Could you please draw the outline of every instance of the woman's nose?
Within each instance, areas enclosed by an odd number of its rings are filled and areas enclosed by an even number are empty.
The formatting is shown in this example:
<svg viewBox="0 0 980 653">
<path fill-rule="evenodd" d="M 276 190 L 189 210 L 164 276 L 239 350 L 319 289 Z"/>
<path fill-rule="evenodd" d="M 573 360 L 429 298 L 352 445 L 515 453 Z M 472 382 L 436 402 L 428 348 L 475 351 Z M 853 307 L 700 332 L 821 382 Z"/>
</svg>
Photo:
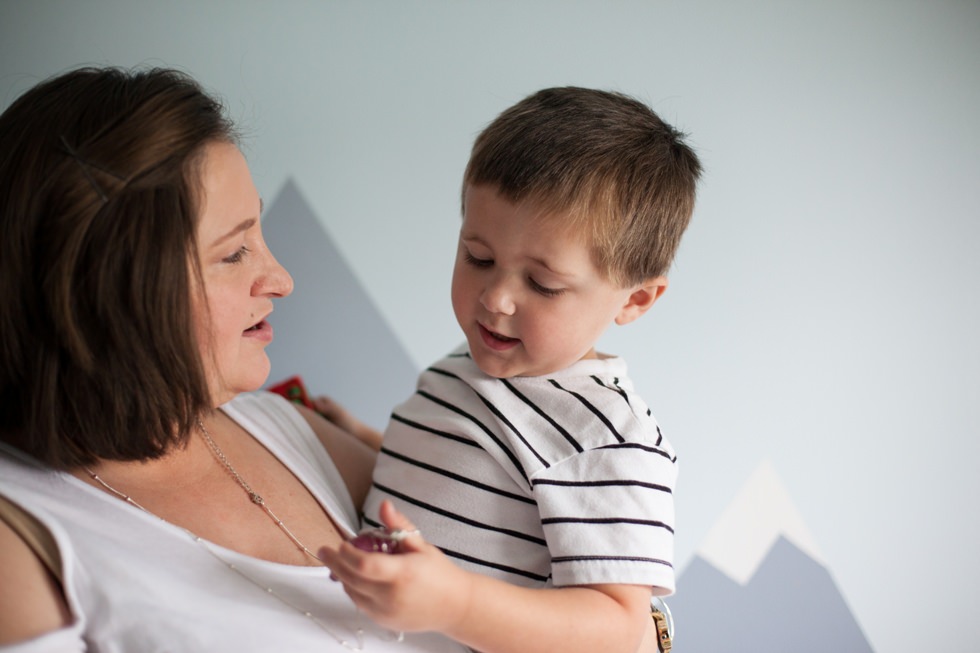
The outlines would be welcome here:
<svg viewBox="0 0 980 653">
<path fill-rule="evenodd" d="M 270 251 L 266 250 L 266 256 L 265 269 L 259 279 L 256 280 L 255 288 L 256 294 L 268 294 L 273 296 L 282 297 L 288 296 L 293 291 L 294 283 L 292 277 L 288 272 L 275 258 Z"/>
</svg>

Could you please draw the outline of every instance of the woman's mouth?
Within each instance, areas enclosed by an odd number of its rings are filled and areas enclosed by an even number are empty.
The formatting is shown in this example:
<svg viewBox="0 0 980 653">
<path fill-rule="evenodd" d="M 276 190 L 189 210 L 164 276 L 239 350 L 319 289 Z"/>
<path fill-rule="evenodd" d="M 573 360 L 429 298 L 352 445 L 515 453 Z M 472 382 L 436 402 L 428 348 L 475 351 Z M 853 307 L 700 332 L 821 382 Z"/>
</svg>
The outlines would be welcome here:
<svg viewBox="0 0 980 653">
<path fill-rule="evenodd" d="M 273 337 L 273 330 L 271 324 L 264 320 L 263 320 L 244 330 L 243 335 L 247 337 L 254 338 L 267 342 L 271 341 Z"/>
</svg>

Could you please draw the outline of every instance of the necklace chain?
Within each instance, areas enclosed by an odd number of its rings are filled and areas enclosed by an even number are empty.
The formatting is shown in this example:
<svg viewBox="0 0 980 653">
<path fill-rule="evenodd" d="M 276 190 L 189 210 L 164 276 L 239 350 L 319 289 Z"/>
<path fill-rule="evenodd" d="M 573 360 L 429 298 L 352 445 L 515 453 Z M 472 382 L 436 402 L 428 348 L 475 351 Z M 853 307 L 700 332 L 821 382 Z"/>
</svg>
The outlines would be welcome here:
<svg viewBox="0 0 980 653">
<path fill-rule="evenodd" d="M 193 540 L 202 546 L 212 556 L 240 577 L 256 586 L 265 593 L 273 596 L 281 602 L 306 617 L 340 644 L 343 648 L 354 651 L 364 651 L 364 630 L 360 626 L 354 631 L 356 645 L 338 635 L 323 622 L 309 611 L 297 606 L 272 588 L 265 586 L 246 574 L 234 564 L 223 559 L 209 546 L 207 541 L 185 528 L 181 527 Z M 219 462 L 245 491 L 252 502 L 262 508 L 278 526 L 300 550 L 322 563 L 306 546 L 302 544 L 266 504 L 261 496 L 252 489 L 242 476 L 238 473 L 204 426 L 202 421 L 198 420 L 198 426 L 208 447 Z M 107 491 L 147 514 L 157 516 L 141 505 L 131 497 L 113 487 L 88 467 L 83 467 L 84 471 L 97 483 Z M 404 634 L 400 632 L 395 635 L 395 641 L 401 642 Z"/>
<path fill-rule="evenodd" d="M 262 509 L 276 525 L 293 543 L 299 550 L 322 565 L 322 561 L 307 547 L 299 540 L 285 524 L 268 506 L 260 495 L 253 490 L 244 478 L 240 475 L 214 440 L 202 422 L 199 418 L 197 424 L 207 445 L 220 464 L 226 469 L 238 484 L 246 493 L 251 501 Z"/>
</svg>

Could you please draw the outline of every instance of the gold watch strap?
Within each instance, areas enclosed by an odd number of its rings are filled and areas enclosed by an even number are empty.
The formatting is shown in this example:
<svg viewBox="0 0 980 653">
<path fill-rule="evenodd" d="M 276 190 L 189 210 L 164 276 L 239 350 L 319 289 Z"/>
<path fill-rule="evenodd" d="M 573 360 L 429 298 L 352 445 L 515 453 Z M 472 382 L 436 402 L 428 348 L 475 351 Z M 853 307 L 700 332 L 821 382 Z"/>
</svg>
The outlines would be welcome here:
<svg viewBox="0 0 980 653">
<path fill-rule="evenodd" d="M 657 640 L 659 649 L 661 653 L 670 653 L 672 646 L 671 636 L 668 627 L 668 623 L 667 619 L 663 613 L 656 609 L 651 609 L 651 616 L 654 622 L 657 633 Z"/>
</svg>

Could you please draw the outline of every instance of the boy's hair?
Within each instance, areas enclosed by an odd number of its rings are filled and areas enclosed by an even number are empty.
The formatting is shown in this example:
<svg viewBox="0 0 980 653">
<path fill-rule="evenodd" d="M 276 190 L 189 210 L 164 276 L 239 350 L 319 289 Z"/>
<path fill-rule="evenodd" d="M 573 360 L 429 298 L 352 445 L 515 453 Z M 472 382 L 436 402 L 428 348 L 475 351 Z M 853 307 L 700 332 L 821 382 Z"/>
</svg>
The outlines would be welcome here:
<svg viewBox="0 0 980 653">
<path fill-rule="evenodd" d="M 684 141 L 684 135 L 659 118 L 648 106 L 623 94 L 576 87 L 542 89 L 506 110 L 477 137 L 464 176 L 463 195 L 469 185 L 491 185 L 510 202 L 530 202 L 545 219 L 560 218 L 566 228 L 583 231 L 597 268 L 608 278 L 626 287 L 667 273 L 692 214 L 701 165 L 694 151 Z"/>
<path fill-rule="evenodd" d="M 211 142 L 234 142 L 234 131 L 220 104 L 183 72 L 156 69 L 132 72 L 114 68 L 85 68 L 58 75 L 28 90 L 0 115 L 0 354 L 0 439 L 57 468 L 91 464 L 95 459 L 142 460 L 159 456 L 186 438 L 198 415 L 213 408 L 199 346 L 192 327 L 192 294 L 199 281 L 196 246 L 202 151 Z"/>
</svg>

